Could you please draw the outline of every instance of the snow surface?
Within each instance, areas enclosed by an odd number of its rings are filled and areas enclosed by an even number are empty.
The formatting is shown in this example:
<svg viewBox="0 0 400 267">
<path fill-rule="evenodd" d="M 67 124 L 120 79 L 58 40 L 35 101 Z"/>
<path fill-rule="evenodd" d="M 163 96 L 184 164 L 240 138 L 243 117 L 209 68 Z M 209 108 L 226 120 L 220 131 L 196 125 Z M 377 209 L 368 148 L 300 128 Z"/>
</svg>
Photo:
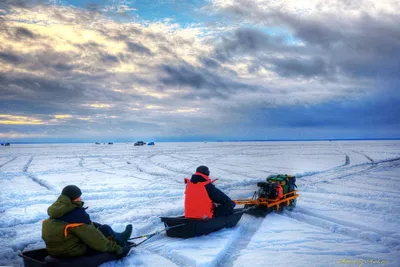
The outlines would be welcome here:
<svg viewBox="0 0 400 267">
<path fill-rule="evenodd" d="M 211 171 L 211 178 L 218 178 L 216 185 L 234 199 L 251 197 L 256 188 L 256 183 L 263 180 L 270 174 L 284 173 L 296 175 L 300 193 L 295 211 L 269 214 L 265 219 L 244 215 L 236 227 L 219 231 L 208 235 L 189 239 L 170 238 L 163 234 L 157 236 L 134 249 L 130 255 L 122 260 L 105 264 L 103 266 L 267 266 L 400 266 L 400 141 L 334 141 L 330 142 L 250 142 L 158 143 L 154 146 L 135 147 L 131 144 L 98 145 L 92 144 L 55 144 L 15 145 L 0 148 L 0 265 L 21 266 L 23 261 L 17 255 L 22 251 L 44 247 L 41 237 L 41 221 L 47 218 L 46 209 L 58 196 L 63 187 L 69 184 L 76 184 L 82 189 L 85 202 L 92 220 L 108 224 L 118 231 L 123 230 L 126 224 L 133 223 L 133 235 L 139 235 L 163 229 L 159 216 L 177 216 L 183 214 L 184 185 L 183 178 L 189 177 L 198 165 L 208 165 Z"/>
</svg>

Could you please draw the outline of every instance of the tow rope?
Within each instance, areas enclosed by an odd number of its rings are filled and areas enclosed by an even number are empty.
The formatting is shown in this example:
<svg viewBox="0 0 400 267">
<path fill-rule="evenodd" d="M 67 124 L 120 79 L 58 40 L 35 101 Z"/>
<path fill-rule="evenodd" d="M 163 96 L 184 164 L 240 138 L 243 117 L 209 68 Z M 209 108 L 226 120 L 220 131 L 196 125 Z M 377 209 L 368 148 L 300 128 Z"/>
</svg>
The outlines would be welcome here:
<svg viewBox="0 0 400 267">
<path fill-rule="evenodd" d="M 138 243 L 134 243 L 128 246 L 131 247 L 136 247 L 153 237 L 166 231 L 171 229 L 180 227 L 185 225 L 187 224 L 180 224 L 178 225 L 177 225 L 169 227 L 168 226 L 163 229 L 150 234 L 143 235 L 130 238 L 127 240 L 133 240 L 142 238 L 146 238 L 145 239 Z"/>
</svg>

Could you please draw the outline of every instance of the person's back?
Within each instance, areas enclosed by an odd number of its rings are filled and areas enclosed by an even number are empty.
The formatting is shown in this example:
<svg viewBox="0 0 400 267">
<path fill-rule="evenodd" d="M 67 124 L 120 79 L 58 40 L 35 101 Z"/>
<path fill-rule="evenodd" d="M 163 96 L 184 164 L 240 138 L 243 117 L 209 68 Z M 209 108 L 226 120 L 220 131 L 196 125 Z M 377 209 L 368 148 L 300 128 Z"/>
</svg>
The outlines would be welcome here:
<svg viewBox="0 0 400 267">
<path fill-rule="evenodd" d="M 80 198 L 81 193 L 79 188 L 75 186 L 68 186 L 63 189 L 63 192 L 53 204 L 48 209 L 49 218 L 43 221 L 42 228 L 42 237 L 45 242 L 48 253 L 52 256 L 67 257 L 76 257 L 92 253 L 96 251 L 103 252 L 112 252 L 122 256 L 126 251 L 122 248 L 123 244 L 119 245 L 113 240 L 108 239 L 105 235 L 105 232 L 98 229 L 99 225 L 109 232 L 110 236 L 114 233 L 109 226 L 103 227 L 102 225 L 93 223 L 83 207 L 83 203 Z M 130 225 L 130 229 L 129 236 L 132 230 Z"/>
<path fill-rule="evenodd" d="M 200 166 L 196 169 L 196 173 L 192 175 L 191 179 L 185 179 L 186 186 L 185 195 L 185 218 L 192 218 L 203 219 L 228 215 L 233 213 L 233 208 L 235 207 L 235 203 L 224 193 L 213 185 L 209 175 L 210 173 L 208 167 L 204 166 Z"/>
</svg>

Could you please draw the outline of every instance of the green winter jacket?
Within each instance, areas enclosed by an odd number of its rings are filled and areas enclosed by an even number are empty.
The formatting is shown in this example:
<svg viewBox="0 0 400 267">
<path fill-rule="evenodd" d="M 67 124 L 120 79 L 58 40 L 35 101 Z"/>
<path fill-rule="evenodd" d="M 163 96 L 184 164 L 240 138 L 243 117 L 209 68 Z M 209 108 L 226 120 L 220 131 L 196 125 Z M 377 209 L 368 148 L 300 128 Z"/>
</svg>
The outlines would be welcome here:
<svg viewBox="0 0 400 267">
<path fill-rule="evenodd" d="M 71 257 L 75 257 L 83 255 L 88 247 L 101 252 L 113 252 L 119 255 L 123 253 L 122 247 L 118 246 L 116 242 L 108 239 L 96 228 L 83 208 L 83 202 L 72 202 L 66 195 L 62 195 L 48 208 L 47 213 L 51 217 L 43 221 L 42 228 L 42 237 L 46 245 L 47 250 L 50 255 L 54 256 Z"/>
</svg>

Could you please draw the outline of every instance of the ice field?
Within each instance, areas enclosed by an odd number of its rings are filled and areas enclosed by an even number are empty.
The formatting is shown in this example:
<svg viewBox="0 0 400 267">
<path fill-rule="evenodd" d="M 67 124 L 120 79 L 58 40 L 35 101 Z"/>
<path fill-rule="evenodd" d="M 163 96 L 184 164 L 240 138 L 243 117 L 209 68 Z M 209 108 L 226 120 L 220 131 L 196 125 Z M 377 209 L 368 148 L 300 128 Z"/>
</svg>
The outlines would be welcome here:
<svg viewBox="0 0 400 267">
<path fill-rule="evenodd" d="M 269 174 L 295 174 L 300 195 L 295 211 L 269 214 L 266 218 L 258 218 L 245 214 L 236 227 L 219 231 L 205 236 L 187 239 L 170 238 L 163 234 L 157 236 L 134 249 L 130 255 L 122 260 L 105 264 L 101 266 L 233 266 L 400 266 L 400 141 L 326 141 L 320 142 L 219 142 L 197 143 L 158 143 L 154 146 L 137 147 L 130 143 L 116 143 L 112 145 L 78 144 L 51 144 L 13 145 L 0 148 L 0 265 L 22 266 L 22 259 L 18 257 L 18 252 L 44 247 L 41 237 L 41 221 L 47 218 L 47 207 L 55 201 L 64 186 L 74 184 L 82 188 L 84 201 L 92 220 L 110 225 L 117 230 L 123 230 L 126 224 L 133 223 L 133 235 L 141 235 L 163 229 L 159 216 L 177 216 L 183 214 L 184 186 L 183 179 L 190 176 L 199 165 L 207 165 L 211 170 L 210 178 L 219 178 L 215 185 L 233 199 L 250 198 L 257 188 L 256 183 L 264 180 Z"/>
</svg>

